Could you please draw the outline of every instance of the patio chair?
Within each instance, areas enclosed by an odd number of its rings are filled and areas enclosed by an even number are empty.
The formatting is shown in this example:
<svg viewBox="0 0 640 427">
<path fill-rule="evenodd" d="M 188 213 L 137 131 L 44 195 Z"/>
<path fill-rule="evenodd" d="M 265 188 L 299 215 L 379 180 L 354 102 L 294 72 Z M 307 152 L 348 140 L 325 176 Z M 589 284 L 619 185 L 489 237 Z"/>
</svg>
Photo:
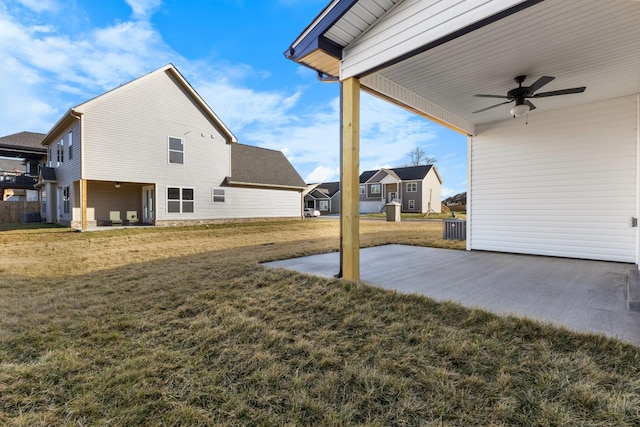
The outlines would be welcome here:
<svg viewBox="0 0 640 427">
<path fill-rule="evenodd" d="M 120 224 L 122 224 L 122 220 L 121 216 L 120 211 L 110 211 L 110 221 L 111 225 Z"/>
</svg>

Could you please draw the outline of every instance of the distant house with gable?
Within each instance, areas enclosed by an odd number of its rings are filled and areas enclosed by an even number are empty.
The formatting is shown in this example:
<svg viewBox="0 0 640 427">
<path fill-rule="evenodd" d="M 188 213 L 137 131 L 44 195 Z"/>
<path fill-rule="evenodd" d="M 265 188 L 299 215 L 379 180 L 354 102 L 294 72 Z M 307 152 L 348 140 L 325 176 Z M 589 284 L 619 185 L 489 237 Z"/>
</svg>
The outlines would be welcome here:
<svg viewBox="0 0 640 427">
<path fill-rule="evenodd" d="M 322 214 L 335 214 L 340 212 L 340 182 L 328 182 L 322 183 L 310 184 L 306 193 L 304 196 L 304 204 L 305 208 L 309 208 L 317 210 Z"/>
<path fill-rule="evenodd" d="M 360 196 L 360 213 L 373 213 L 383 211 L 386 204 L 392 202 L 401 203 L 401 212 L 412 213 L 441 213 L 441 189 L 442 181 L 435 166 L 431 165 L 416 166 L 395 168 L 384 168 L 377 170 L 370 170 L 361 173 L 359 190 Z"/>
</svg>

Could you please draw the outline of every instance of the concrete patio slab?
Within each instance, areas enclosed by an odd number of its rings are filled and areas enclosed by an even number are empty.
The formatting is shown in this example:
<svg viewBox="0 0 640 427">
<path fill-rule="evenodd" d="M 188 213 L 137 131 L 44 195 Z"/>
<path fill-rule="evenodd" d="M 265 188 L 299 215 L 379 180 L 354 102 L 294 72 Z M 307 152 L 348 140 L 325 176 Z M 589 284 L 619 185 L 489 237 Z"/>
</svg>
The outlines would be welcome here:
<svg viewBox="0 0 640 427">
<path fill-rule="evenodd" d="M 454 301 L 468 307 L 478 307 L 500 314 L 512 314 L 558 325 L 575 331 L 602 334 L 640 345 L 640 313 L 629 310 L 627 304 L 627 286 L 631 272 L 636 267 L 631 264 L 485 252 L 474 252 L 396 245 L 386 245 L 361 250 L 361 279 L 368 284 L 405 293 L 425 295 L 439 301 Z M 282 268 L 331 278 L 339 270 L 339 253 L 332 253 L 266 263 L 265 265 L 274 268 Z"/>
</svg>

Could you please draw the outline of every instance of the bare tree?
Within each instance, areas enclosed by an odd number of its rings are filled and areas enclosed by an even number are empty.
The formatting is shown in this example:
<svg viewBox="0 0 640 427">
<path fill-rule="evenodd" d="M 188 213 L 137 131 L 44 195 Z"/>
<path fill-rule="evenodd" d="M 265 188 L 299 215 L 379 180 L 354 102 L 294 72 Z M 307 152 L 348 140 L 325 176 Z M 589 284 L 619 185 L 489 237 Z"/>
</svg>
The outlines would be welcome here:
<svg viewBox="0 0 640 427">
<path fill-rule="evenodd" d="M 436 163 L 437 161 L 436 157 L 428 156 L 424 150 L 418 146 L 406 154 L 410 157 L 410 162 L 407 166 L 431 165 Z"/>
</svg>

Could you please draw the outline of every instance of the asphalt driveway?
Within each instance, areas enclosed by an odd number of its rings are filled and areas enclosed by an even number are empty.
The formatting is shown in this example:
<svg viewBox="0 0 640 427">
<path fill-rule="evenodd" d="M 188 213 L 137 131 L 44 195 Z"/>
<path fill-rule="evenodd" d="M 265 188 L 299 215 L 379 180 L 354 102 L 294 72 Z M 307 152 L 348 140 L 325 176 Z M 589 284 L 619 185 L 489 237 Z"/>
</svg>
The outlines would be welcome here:
<svg viewBox="0 0 640 427">
<path fill-rule="evenodd" d="M 425 295 L 439 301 L 454 301 L 468 307 L 478 307 L 500 314 L 512 314 L 550 323 L 576 331 L 603 334 L 640 345 L 640 313 L 627 310 L 627 284 L 634 265 L 630 264 L 511 254 L 460 251 L 399 245 L 386 245 L 361 250 L 361 279 L 371 285 L 402 292 Z M 331 253 L 266 263 L 268 267 L 289 269 L 309 274 L 331 277 L 339 270 L 339 253 Z"/>
</svg>

